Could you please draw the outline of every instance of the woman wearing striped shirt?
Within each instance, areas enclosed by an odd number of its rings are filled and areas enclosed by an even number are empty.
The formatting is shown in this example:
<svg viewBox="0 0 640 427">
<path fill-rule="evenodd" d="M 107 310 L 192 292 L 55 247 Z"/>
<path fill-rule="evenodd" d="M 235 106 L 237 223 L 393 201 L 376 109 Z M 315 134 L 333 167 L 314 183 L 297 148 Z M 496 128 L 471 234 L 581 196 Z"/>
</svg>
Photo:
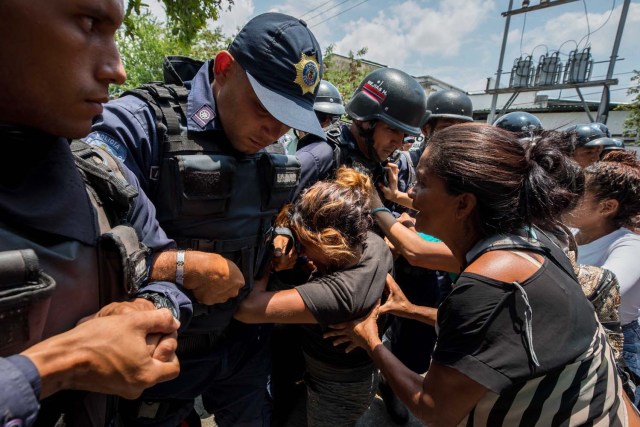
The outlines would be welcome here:
<svg viewBox="0 0 640 427">
<path fill-rule="evenodd" d="M 416 416 L 430 426 L 510 426 L 527 425 L 550 426 L 579 426 L 584 425 L 627 426 L 629 409 L 623 400 L 621 384 L 604 334 L 563 253 L 541 233 L 527 232 L 534 226 L 549 230 L 561 211 L 575 195 L 561 186 L 545 171 L 565 167 L 565 158 L 553 145 L 543 139 L 523 147 L 511 133 L 490 126 L 472 123 L 453 126 L 436 134 L 422 156 L 418 168 L 418 183 L 410 193 L 417 214 L 416 228 L 439 238 L 448 246 L 463 268 L 452 292 L 440 306 L 437 315 L 438 338 L 430 369 L 424 379 L 404 367 L 379 341 L 375 322 L 378 312 L 375 308 L 364 320 L 339 325 L 326 336 L 337 336 L 336 343 L 352 341 L 348 348 L 363 347 L 368 352 L 396 393 Z M 404 315 L 427 320 L 429 313 L 414 309 Z M 504 241 L 520 243 L 499 246 Z"/>
</svg>

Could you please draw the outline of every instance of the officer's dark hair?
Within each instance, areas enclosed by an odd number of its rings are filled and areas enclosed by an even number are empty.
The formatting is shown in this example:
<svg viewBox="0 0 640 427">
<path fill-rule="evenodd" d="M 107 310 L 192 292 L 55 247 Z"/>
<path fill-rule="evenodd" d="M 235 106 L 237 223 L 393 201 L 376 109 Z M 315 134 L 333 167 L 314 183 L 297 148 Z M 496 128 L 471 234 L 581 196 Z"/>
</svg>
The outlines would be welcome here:
<svg viewBox="0 0 640 427">
<path fill-rule="evenodd" d="M 428 146 L 428 155 L 424 155 L 420 162 L 426 170 L 442 179 L 448 192 L 454 195 L 465 193 L 474 194 L 477 202 L 475 215 L 481 233 L 486 236 L 502 233 L 514 233 L 526 226 L 536 226 L 547 229 L 557 221 L 560 213 L 575 201 L 576 194 L 566 186 L 562 186 L 549 172 L 556 168 L 571 168 L 567 158 L 554 144 L 552 140 L 540 138 L 530 144 L 525 145 L 520 142 L 515 134 L 493 126 L 477 123 L 465 123 L 452 126 L 435 133 Z M 570 177 L 571 172 L 562 172 Z"/>
<path fill-rule="evenodd" d="M 335 180 L 318 182 L 304 191 L 294 204 L 287 207 L 276 218 L 276 225 L 289 227 L 297 239 L 304 245 L 312 245 L 322 250 L 330 261 L 328 267 L 332 272 L 354 262 L 366 239 L 367 233 L 371 225 L 371 219 L 367 208 L 373 189 L 372 181 L 368 176 L 350 168 L 342 167 L 337 171 Z"/>
<path fill-rule="evenodd" d="M 595 199 L 599 201 L 614 199 L 618 201 L 618 211 L 612 219 L 616 227 L 626 227 L 635 225 L 636 216 L 640 214 L 640 164 L 634 152 L 624 151 L 613 151 L 606 154 L 603 159 L 585 168 L 586 182 L 586 189 L 594 194 Z"/>
</svg>

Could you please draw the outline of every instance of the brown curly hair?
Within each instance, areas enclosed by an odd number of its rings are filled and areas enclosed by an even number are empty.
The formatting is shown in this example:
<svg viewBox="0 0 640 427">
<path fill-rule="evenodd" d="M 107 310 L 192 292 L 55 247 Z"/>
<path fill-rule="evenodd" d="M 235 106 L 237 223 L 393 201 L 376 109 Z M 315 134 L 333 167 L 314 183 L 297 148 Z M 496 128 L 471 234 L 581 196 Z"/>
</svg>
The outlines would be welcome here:
<svg viewBox="0 0 640 427">
<path fill-rule="evenodd" d="M 617 200 L 619 205 L 617 212 L 613 219 L 614 223 L 617 227 L 633 227 L 637 217 L 640 213 L 640 163 L 633 152 L 627 151 L 610 151 L 601 160 L 589 166 L 585 170 L 587 190 L 592 192 L 598 201 L 613 199 Z"/>
<path fill-rule="evenodd" d="M 350 168 L 342 167 L 337 171 L 335 180 L 318 182 L 303 192 L 294 204 L 286 206 L 276 218 L 275 225 L 289 227 L 300 244 L 319 247 L 329 260 L 328 269 L 334 271 L 354 262 L 366 238 L 367 232 L 371 226 L 371 220 L 368 210 L 373 185 L 370 177 Z"/>
</svg>

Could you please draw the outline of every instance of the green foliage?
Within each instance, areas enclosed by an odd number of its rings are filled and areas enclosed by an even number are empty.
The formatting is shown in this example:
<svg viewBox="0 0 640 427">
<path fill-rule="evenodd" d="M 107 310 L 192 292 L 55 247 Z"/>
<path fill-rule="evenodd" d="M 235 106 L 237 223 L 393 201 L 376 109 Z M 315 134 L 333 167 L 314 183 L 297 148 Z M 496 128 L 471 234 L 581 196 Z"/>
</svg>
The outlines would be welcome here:
<svg viewBox="0 0 640 427">
<path fill-rule="evenodd" d="M 218 13 L 223 7 L 224 0 L 162 0 L 165 7 L 167 18 L 167 25 L 176 42 L 184 46 L 188 46 L 198 39 L 201 31 L 205 29 L 209 20 L 214 21 L 218 20 Z M 129 0 L 124 23 L 125 33 L 129 36 L 136 34 L 139 30 L 134 16 L 143 14 L 147 6 L 142 0 Z M 230 10 L 234 2 L 233 0 L 226 0 L 228 10 Z"/>
<path fill-rule="evenodd" d="M 152 81 L 162 81 L 162 62 L 164 57 L 168 55 L 181 55 L 203 60 L 213 58 L 218 51 L 226 48 L 230 41 L 228 37 L 224 36 L 219 28 L 212 30 L 205 27 L 199 30 L 197 34 L 197 42 L 185 47 L 171 29 L 170 25 L 159 22 L 148 10 L 143 10 L 140 14 L 129 17 L 135 28 L 135 33 L 130 33 L 127 28 L 121 28 L 116 35 L 116 41 L 121 54 L 124 66 L 127 73 L 127 80 L 123 86 L 111 86 L 110 91 L 111 95 L 115 96 L 124 91 Z"/>
<path fill-rule="evenodd" d="M 348 60 L 346 63 L 341 59 L 338 63 L 338 59 L 334 54 L 334 45 L 332 44 L 325 49 L 323 60 L 324 64 L 324 72 L 323 79 L 328 81 L 337 87 L 346 103 L 349 99 L 366 74 L 372 71 L 364 65 L 361 58 L 366 54 L 368 49 L 364 47 L 355 52 L 350 51 L 348 55 Z"/>
<path fill-rule="evenodd" d="M 636 84 L 628 90 L 628 95 L 635 95 L 635 96 L 632 102 L 629 106 L 625 106 L 625 110 L 631 111 L 630 115 L 625 119 L 624 128 L 624 135 L 634 137 L 636 138 L 636 142 L 640 141 L 640 71 L 634 69 L 634 75 L 630 80 Z"/>
</svg>

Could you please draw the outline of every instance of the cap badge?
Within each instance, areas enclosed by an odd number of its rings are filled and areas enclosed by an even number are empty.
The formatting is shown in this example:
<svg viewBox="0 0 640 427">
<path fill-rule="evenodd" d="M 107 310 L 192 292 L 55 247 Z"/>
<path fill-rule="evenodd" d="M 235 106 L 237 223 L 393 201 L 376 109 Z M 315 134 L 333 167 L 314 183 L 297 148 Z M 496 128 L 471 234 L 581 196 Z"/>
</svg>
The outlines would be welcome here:
<svg viewBox="0 0 640 427">
<path fill-rule="evenodd" d="M 307 93 L 313 93 L 320 81 L 319 76 L 319 66 L 314 57 L 302 53 L 300 61 L 295 66 L 297 73 L 294 82 L 300 86 L 303 95 Z"/>
</svg>

